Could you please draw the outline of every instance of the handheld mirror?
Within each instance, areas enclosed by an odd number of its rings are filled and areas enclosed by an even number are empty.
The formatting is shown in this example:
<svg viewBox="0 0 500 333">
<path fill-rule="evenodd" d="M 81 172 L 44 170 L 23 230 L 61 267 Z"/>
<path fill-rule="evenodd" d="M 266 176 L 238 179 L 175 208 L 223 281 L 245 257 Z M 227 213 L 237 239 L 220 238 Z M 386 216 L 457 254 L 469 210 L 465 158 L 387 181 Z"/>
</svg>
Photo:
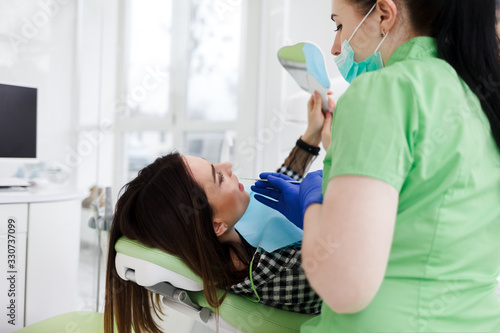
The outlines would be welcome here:
<svg viewBox="0 0 500 333">
<path fill-rule="evenodd" d="M 329 110 L 328 105 L 328 99 L 327 92 L 329 91 L 330 85 L 324 62 L 322 51 L 315 44 L 308 42 L 303 42 L 295 45 L 282 47 L 278 52 L 278 58 L 281 64 L 295 80 L 302 89 L 311 94 L 316 90 L 319 92 L 322 98 L 322 107 L 323 111 Z"/>
</svg>

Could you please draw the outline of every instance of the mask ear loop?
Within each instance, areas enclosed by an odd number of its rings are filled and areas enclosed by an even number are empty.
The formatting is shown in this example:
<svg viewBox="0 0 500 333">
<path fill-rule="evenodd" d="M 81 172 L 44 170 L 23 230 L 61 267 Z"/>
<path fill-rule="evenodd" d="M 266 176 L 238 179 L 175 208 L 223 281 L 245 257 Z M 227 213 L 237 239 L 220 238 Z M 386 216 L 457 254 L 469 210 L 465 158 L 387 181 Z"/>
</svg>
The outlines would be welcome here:
<svg viewBox="0 0 500 333">
<path fill-rule="evenodd" d="M 381 46 L 383 42 L 384 42 L 387 37 L 389 33 L 390 32 L 387 32 L 381 41 L 378 45 L 374 52 L 374 53 L 378 53 L 377 52 Z"/>
<path fill-rule="evenodd" d="M 375 3 L 370 10 L 365 16 L 363 19 L 354 31 L 350 38 L 348 40 L 349 44 L 355 34 L 359 29 L 363 23 L 371 13 L 375 9 L 377 4 Z"/>
</svg>

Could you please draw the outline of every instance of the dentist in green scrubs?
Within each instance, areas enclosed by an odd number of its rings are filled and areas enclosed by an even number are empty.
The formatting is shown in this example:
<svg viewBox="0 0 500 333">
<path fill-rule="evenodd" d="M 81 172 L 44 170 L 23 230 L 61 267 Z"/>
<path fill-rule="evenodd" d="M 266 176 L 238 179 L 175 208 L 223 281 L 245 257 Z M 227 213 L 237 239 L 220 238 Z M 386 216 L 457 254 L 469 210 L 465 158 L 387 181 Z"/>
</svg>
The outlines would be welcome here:
<svg viewBox="0 0 500 333">
<path fill-rule="evenodd" d="M 302 181 L 294 198 L 292 185 L 268 175 L 268 183 L 279 193 L 287 194 L 288 210 L 302 209 L 304 226 L 302 261 L 308 280 L 324 301 L 321 314 L 301 326 L 301 332 L 377 333 L 388 332 L 500 332 L 500 302 L 496 291 L 500 265 L 500 52 L 495 27 L 495 0 L 332 0 L 331 12 L 337 31 L 332 51 L 341 74 L 352 84 L 339 99 L 333 115 L 330 141 L 322 172 L 312 172 Z M 315 100 L 315 107 L 321 107 L 321 101 Z"/>
</svg>

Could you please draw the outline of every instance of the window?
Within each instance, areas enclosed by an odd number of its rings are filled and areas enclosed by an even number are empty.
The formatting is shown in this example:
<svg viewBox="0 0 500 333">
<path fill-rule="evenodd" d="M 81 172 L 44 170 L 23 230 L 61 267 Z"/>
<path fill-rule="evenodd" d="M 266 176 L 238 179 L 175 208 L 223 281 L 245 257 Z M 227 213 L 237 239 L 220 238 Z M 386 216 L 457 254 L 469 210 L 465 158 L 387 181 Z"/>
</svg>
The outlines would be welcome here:
<svg viewBox="0 0 500 333">
<path fill-rule="evenodd" d="M 127 0 L 126 5 L 127 16 L 125 29 L 126 33 L 125 38 L 126 52 L 123 56 L 125 61 L 125 81 L 120 88 L 125 90 L 124 100 L 125 106 L 123 115 L 127 117 L 163 117 L 169 112 L 169 95 L 171 70 L 172 22 L 172 0 L 151 0 L 147 1 Z"/>
<path fill-rule="evenodd" d="M 248 65 L 255 65 L 257 61 L 241 56 L 246 46 L 244 37 L 247 27 L 242 23 L 247 21 L 243 7 L 250 4 L 229 2 L 222 13 L 216 0 L 147 0 L 125 0 L 123 4 L 122 32 L 123 50 L 120 61 L 118 87 L 121 109 L 117 112 L 115 134 L 118 151 L 115 184 L 118 188 L 136 175 L 139 170 L 157 157 L 174 150 L 187 154 L 202 157 L 214 163 L 224 160 L 235 160 L 235 140 L 250 136 L 254 131 L 255 120 L 247 121 L 250 116 L 253 120 L 255 116 L 241 113 L 243 70 Z M 248 162 L 248 155 L 244 165 L 253 165 L 253 160 Z"/>
</svg>

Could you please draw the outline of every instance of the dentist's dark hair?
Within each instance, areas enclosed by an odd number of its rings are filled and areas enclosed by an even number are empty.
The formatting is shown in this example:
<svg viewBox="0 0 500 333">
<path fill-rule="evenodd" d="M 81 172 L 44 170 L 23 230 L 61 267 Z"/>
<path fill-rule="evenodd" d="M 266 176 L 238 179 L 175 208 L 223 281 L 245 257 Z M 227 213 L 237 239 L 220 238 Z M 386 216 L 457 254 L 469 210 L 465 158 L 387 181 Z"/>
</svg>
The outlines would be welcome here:
<svg viewBox="0 0 500 333">
<path fill-rule="evenodd" d="M 125 281 L 120 278 L 115 267 L 116 252 L 114 246 L 118 239 L 123 236 L 136 240 L 147 246 L 160 249 L 170 254 L 178 256 L 192 271 L 202 278 L 205 297 L 209 305 L 214 309 L 216 314 L 230 286 L 243 280 L 247 275 L 247 269 L 237 270 L 233 263 L 230 251 L 234 252 L 240 261 L 248 266 L 247 254 L 242 254 L 231 243 L 221 243 L 215 233 L 213 227 L 214 212 L 203 189 L 198 185 L 181 155 L 172 153 L 158 159 L 140 171 L 137 177 L 124 186 L 123 191 L 117 202 L 110 233 L 106 278 L 106 292 L 104 316 L 104 328 L 106 333 L 114 332 L 115 326 L 119 333 L 130 333 L 132 326 L 135 332 L 145 332 L 162 333 L 153 315 L 160 319 L 161 309 L 160 297 L 131 281 Z M 217 288 L 226 291 L 220 296 L 217 292 Z"/>
<path fill-rule="evenodd" d="M 399 8 L 405 8 L 408 17 L 414 30 L 420 35 L 434 37 L 437 42 L 438 56 L 449 63 L 479 99 L 483 110 L 490 123 L 492 135 L 500 151 L 500 40 L 496 30 L 496 4 L 499 0 L 393 0 Z M 378 0 L 345 0 L 355 5 L 361 16 L 365 15 Z"/>
</svg>

